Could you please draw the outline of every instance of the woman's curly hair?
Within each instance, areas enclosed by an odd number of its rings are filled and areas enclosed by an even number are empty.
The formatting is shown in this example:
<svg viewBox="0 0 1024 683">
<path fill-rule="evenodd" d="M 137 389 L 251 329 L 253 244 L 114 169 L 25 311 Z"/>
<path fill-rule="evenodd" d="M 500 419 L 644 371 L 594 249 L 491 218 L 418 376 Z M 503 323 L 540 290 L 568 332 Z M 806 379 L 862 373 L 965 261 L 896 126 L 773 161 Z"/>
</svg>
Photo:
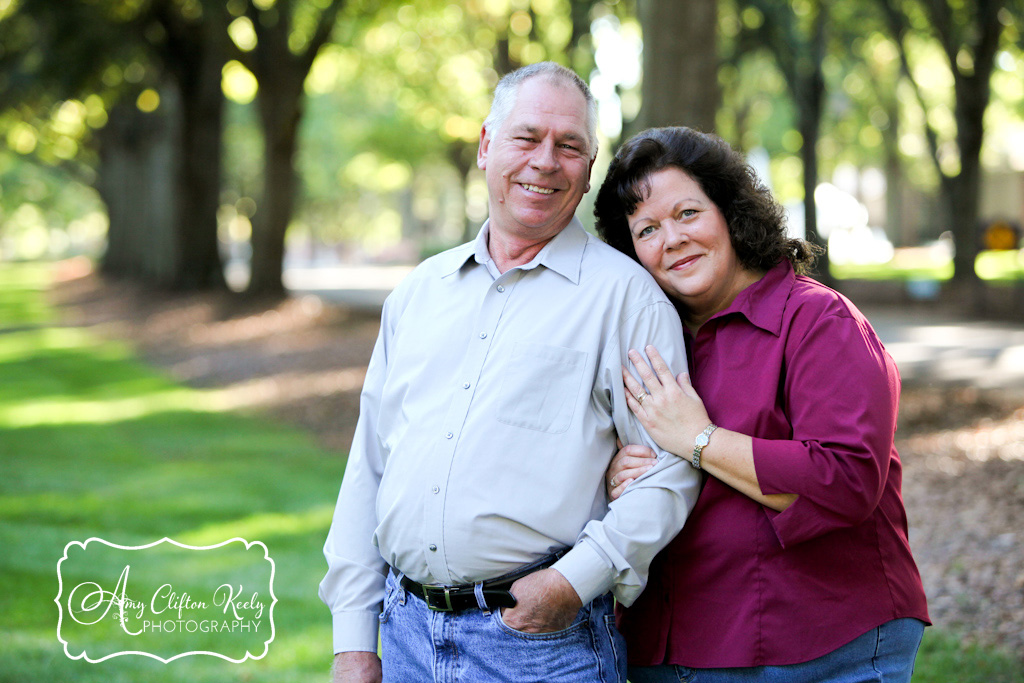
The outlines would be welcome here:
<svg viewBox="0 0 1024 683">
<path fill-rule="evenodd" d="M 627 218 L 650 193 L 650 175 L 669 167 L 677 168 L 692 178 L 721 211 L 728 227 L 732 245 L 741 264 L 749 270 L 764 272 L 787 258 L 797 273 L 804 274 L 810 271 L 821 248 L 804 240 L 787 236 L 785 212 L 743 157 L 719 137 L 684 127 L 650 128 L 631 138 L 620 147 L 597 194 L 594 211 L 600 236 L 610 245 L 637 260 Z"/>
</svg>

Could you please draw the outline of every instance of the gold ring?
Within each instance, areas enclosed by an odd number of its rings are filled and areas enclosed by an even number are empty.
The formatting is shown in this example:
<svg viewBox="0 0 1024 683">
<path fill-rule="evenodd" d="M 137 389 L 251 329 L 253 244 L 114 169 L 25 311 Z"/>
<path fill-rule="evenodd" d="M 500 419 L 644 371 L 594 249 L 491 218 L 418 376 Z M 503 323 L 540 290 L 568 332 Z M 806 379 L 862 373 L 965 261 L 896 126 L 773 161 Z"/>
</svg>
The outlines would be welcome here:
<svg viewBox="0 0 1024 683">
<path fill-rule="evenodd" d="M 642 405 L 644 399 L 649 395 L 645 392 L 641 392 L 638 396 L 635 397 L 638 402 Z"/>
<path fill-rule="evenodd" d="M 613 489 L 617 487 L 618 483 L 617 477 L 613 477 L 611 481 L 611 486 Z"/>
</svg>

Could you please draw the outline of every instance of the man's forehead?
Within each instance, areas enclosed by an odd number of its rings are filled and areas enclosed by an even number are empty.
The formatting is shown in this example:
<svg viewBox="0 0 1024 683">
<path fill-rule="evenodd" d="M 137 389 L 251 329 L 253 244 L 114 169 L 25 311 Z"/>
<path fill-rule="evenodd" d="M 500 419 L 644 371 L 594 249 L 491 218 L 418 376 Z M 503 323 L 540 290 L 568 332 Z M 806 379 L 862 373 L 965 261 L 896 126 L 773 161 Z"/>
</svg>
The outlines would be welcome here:
<svg viewBox="0 0 1024 683">
<path fill-rule="evenodd" d="M 573 85 L 554 82 L 537 83 L 539 87 L 527 88 L 532 84 L 528 81 L 522 85 L 515 104 L 508 118 L 509 128 L 536 132 L 553 127 L 569 132 L 577 137 L 586 136 L 587 104 L 583 95 Z"/>
</svg>

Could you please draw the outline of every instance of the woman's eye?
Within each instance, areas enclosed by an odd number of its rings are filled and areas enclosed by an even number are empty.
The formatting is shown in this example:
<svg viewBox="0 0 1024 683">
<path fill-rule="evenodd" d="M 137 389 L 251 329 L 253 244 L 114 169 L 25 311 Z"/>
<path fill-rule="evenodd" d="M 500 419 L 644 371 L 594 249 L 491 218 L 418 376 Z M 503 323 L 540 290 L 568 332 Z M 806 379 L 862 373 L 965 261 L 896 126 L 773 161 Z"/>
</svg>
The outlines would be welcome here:
<svg viewBox="0 0 1024 683">
<path fill-rule="evenodd" d="M 646 226 L 638 233 L 638 237 L 641 238 L 648 236 L 654 232 L 654 226 Z"/>
<path fill-rule="evenodd" d="M 688 218 L 693 216 L 697 214 L 697 210 L 693 209 L 685 209 L 680 212 L 680 218 Z"/>
</svg>

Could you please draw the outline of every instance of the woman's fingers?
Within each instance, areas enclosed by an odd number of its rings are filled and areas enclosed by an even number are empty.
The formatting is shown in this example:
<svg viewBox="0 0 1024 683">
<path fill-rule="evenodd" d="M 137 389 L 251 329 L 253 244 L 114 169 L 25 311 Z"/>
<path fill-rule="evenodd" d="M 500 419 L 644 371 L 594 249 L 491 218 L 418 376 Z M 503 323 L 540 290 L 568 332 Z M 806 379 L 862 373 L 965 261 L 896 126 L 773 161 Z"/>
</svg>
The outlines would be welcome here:
<svg viewBox="0 0 1024 683">
<path fill-rule="evenodd" d="M 643 386 L 629 373 L 627 369 L 623 367 L 622 372 L 623 379 L 626 389 L 628 395 L 634 398 L 643 392 Z"/>
<path fill-rule="evenodd" d="M 647 345 L 645 350 L 650 361 L 652 367 L 662 385 L 672 385 L 675 381 L 675 377 L 656 348 L 652 345 Z"/>
<path fill-rule="evenodd" d="M 628 353 L 628 357 L 645 385 L 655 391 L 660 387 L 660 382 L 654 373 L 638 351 L 631 349 Z"/>
</svg>

